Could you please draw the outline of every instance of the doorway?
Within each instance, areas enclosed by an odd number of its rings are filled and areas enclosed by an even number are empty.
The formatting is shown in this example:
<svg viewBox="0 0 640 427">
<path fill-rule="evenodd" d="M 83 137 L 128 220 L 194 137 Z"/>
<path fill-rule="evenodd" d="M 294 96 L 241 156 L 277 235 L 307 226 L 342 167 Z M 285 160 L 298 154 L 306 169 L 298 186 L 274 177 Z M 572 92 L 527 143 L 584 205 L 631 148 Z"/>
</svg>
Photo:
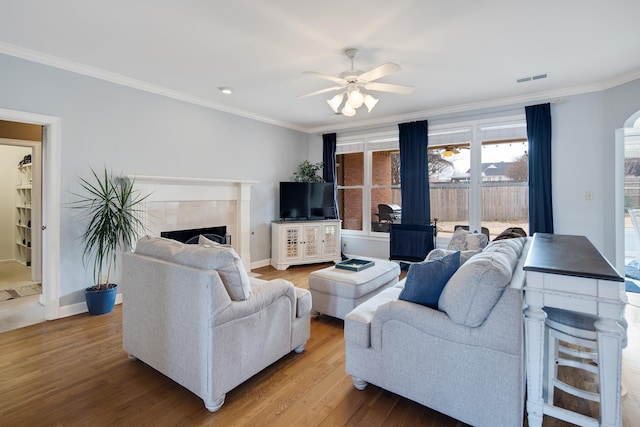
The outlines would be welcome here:
<svg viewBox="0 0 640 427">
<path fill-rule="evenodd" d="M 638 269 L 638 261 L 640 261 L 640 222 L 635 224 L 629 210 L 640 209 L 640 110 L 625 122 L 625 127 L 617 130 L 615 136 L 616 154 L 616 267 L 619 273 L 624 276 L 629 272 L 633 276 L 640 277 Z"/>
<path fill-rule="evenodd" d="M 41 301 L 45 309 L 45 320 L 52 320 L 60 317 L 60 282 L 60 201 L 60 134 L 61 120 L 57 117 L 0 108 L 0 120 L 39 125 L 42 126 L 41 161 L 42 161 L 41 216 L 40 234 L 41 238 L 41 266 L 42 292 Z"/>
<path fill-rule="evenodd" d="M 41 223 L 42 211 L 41 207 L 42 167 L 42 126 L 8 121 L 0 120 L 0 194 L 0 271 L 0 332 L 45 321 L 45 310 L 42 296 L 41 262 Z"/>
</svg>

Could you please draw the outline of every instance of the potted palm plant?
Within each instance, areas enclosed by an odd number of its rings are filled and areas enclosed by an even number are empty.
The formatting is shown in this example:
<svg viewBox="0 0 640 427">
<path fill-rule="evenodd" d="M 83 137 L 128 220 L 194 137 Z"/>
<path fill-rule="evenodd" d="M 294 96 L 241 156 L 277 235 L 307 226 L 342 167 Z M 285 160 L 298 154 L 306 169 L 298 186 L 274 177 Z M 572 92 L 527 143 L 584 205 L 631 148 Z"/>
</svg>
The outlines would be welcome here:
<svg viewBox="0 0 640 427">
<path fill-rule="evenodd" d="M 142 196 L 133 189 L 134 181 L 129 179 L 111 176 L 106 168 L 101 175 L 92 170 L 93 178 L 88 180 L 80 177 L 79 182 L 85 192 L 82 194 L 75 194 L 78 198 L 72 205 L 82 212 L 80 216 L 88 224 L 80 237 L 84 245 L 83 252 L 83 261 L 85 265 L 92 260 L 94 284 L 84 290 L 89 313 L 94 315 L 108 313 L 113 309 L 118 285 L 111 282 L 111 273 L 116 268 L 118 251 L 129 249 L 138 237 L 143 227 L 139 217 L 140 205 L 149 195 Z"/>
</svg>

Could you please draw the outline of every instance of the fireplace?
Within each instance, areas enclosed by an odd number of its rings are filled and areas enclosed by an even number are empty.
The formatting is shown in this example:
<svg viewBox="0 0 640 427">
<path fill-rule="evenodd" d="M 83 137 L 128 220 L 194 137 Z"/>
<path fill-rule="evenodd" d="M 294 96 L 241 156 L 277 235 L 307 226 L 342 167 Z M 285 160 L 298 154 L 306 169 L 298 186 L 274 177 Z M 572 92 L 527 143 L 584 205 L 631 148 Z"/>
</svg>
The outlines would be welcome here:
<svg viewBox="0 0 640 427">
<path fill-rule="evenodd" d="M 167 177 L 130 175 L 126 178 L 134 179 L 136 189 L 149 196 L 140 206 L 143 228 L 142 233 L 161 237 L 163 231 L 175 231 L 208 228 L 215 224 L 224 224 L 227 230 L 222 234 L 230 236 L 230 243 L 248 269 L 251 265 L 250 252 L 251 235 L 250 212 L 251 186 L 259 181 L 197 178 Z"/>
<path fill-rule="evenodd" d="M 231 236 L 227 232 L 227 226 L 217 226 L 215 227 L 211 227 L 191 229 L 182 230 L 162 231 L 161 233 L 161 237 L 167 238 L 179 241 L 183 243 L 197 243 L 199 235 L 203 235 L 211 240 L 224 244 L 231 244 Z"/>
</svg>

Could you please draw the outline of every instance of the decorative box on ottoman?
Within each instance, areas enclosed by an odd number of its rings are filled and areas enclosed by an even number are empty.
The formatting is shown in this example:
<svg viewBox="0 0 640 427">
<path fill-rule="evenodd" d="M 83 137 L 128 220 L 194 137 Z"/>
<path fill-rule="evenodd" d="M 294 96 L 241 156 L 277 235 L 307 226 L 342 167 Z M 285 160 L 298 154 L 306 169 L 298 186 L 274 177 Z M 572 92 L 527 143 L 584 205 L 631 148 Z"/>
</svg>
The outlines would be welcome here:
<svg viewBox="0 0 640 427">
<path fill-rule="evenodd" d="M 344 269 L 339 269 L 334 266 L 311 272 L 309 279 L 309 287 L 312 297 L 312 310 L 322 314 L 325 314 L 342 319 L 357 306 L 385 289 L 397 283 L 399 278 L 400 268 L 397 263 L 384 260 L 372 259 L 376 264 L 360 271 L 352 271 Z"/>
</svg>

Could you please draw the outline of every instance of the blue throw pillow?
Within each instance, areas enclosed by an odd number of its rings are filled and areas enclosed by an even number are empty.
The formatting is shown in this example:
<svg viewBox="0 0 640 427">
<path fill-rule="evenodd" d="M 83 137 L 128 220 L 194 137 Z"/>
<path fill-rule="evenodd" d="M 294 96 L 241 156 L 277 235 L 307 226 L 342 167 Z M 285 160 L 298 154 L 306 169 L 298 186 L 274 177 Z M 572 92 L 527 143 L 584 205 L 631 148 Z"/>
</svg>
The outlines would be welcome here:
<svg viewBox="0 0 640 427">
<path fill-rule="evenodd" d="M 412 264 L 407 275 L 404 288 L 399 295 L 399 299 L 423 305 L 434 309 L 438 309 L 438 302 L 441 294 L 445 286 L 451 277 L 457 270 L 460 266 L 460 252 L 458 251 L 440 258 L 436 258 L 426 261 L 420 263 Z"/>
</svg>

